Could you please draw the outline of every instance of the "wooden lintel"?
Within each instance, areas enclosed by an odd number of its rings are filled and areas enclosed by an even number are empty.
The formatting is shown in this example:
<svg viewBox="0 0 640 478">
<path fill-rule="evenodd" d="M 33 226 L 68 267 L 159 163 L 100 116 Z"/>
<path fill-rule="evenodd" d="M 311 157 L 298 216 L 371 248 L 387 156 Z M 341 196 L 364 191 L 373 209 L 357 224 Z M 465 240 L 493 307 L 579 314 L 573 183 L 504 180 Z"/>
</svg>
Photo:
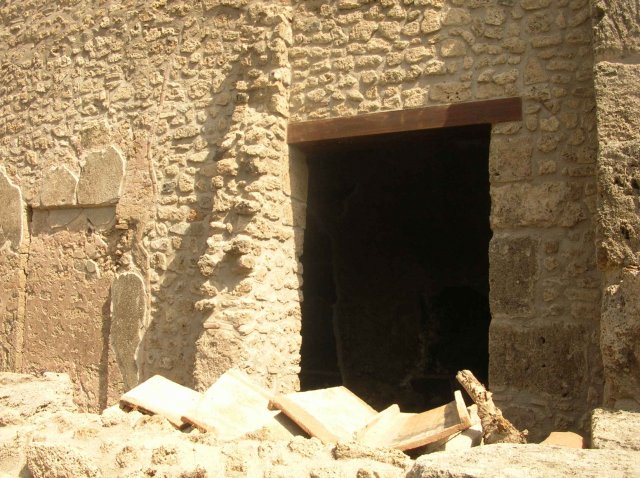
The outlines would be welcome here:
<svg viewBox="0 0 640 478">
<path fill-rule="evenodd" d="M 520 97 L 507 98 L 468 102 L 394 111 L 389 111 L 349 117 L 327 119 L 290 123 L 288 127 L 288 144 L 294 146 L 302 146 L 316 142 L 339 139 L 381 135 L 386 134 L 442 128 L 496 123 L 510 121 L 518 121 L 522 119 L 522 102 Z"/>
</svg>

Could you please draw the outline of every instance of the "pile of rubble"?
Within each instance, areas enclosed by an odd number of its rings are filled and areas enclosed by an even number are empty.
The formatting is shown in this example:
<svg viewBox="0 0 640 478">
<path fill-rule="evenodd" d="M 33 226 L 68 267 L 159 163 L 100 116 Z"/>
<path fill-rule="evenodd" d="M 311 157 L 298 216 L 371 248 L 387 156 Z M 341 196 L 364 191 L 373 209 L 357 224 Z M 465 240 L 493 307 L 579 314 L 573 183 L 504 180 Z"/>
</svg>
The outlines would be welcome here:
<svg viewBox="0 0 640 478">
<path fill-rule="evenodd" d="M 344 387 L 273 396 L 238 370 L 230 370 L 202 394 L 156 376 L 124 394 L 120 404 L 108 408 L 99 415 L 78 412 L 73 402 L 71 381 L 67 375 L 48 373 L 38 377 L 10 373 L 0 374 L 0 477 L 245 477 L 268 478 L 303 477 L 318 478 L 481 477 L 616 476 L 640 476 L 640 441 L 637 433 L 639 414 L 594 410 L 591 443 L 595 449 L 579 449 L 582 439 L 573 435 L 554 435 L 551 440 L 571 438 L 570 447 L 545 444 L 486 444 L 503 432 L 501 440 L 523 441 L 523 433 L 498 427 L 491 438 L 489 420 L 504 420 L 498 410 L 490 410 L 491 396 L 483 387 L 475 392 L 462 383 L 477 404 L 467 408 L 458 392 L 450 404 L 418 414 L 404 414 L 395 405 L 378 413 Z"/>
</svg>

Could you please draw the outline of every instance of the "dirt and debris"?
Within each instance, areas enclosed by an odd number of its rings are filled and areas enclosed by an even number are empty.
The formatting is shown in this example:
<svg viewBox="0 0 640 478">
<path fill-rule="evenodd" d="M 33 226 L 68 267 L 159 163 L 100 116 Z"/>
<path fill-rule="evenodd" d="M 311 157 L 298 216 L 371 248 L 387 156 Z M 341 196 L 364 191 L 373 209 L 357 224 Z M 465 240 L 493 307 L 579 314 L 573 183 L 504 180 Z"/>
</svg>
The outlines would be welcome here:
<svg viewBox="0 0 640 478">
<path fill-rule="evenodd" d="M 39 377 L 6 373 L 0 375 L 0 477 L 42 478 L 53 477 L 174 477 L 179 478 L 232 477 L 281 478 L 297 477 L 338 478 L 343 477 L 380 478 L 445 476 L 449 477 L 522 476 L 543 477 L 558 476 L 557 470 L 582 476 L 596 476 L 604 470 L 613 470 L 621 476 L 640 476 L 640 453 L 630 450 L 577 450 L 562 446 L 540 445 L 480 445 L 482 432 L 478 415 L 479 406 L 472 405 L 468 410 L 472 426 L 465 431 L 413 451 L 411 456 L 397 449 L 371 446 L 357 441 L 357 432 L 334 443 L 323 443 L 318 437 L 311 437 L 295 426 L 286 427 L 287 419 L 281 411 L 269 410 L 266 415 L 247 412 L 238 426 L 226 420 L 216 421 L 216 412 L 208 416 L 211 429 L 205 432 L 183 420 L 176 426 L 162 414 L 174 416 L 184 403 L 173 402 L 170 395 L 160 393 L 152 397 L 157 406 L 160 398 L 165 404 L 160 413 L 152 414 L 126 408 L 121 404 L 111 406 L 99 414 L 80 413 L 73 402 L 73 387 L 67 375 L 49 373 Z M 233 407 L 223 390 L 258 390 L 240 371 L 230 371 L 223 384 L 215 387 L 221 395 L 216 401 L 210 395 L 207 402 L 220 411 Z M 266 405 L 272 398 L 261 392 L 253 406 Z M 250 423 L 259 428 L 229 440 L 238 430 L 251 428 Z M 173 387 L 172 382 L 155 379 L 154 384 Z M 233 425 L 231 434 L 223 431 L 225 423 Z M 131 392 L 123 397 L 142 396 Z M 599 412 L 600 421 L 608 418 Z"/>
</svg>

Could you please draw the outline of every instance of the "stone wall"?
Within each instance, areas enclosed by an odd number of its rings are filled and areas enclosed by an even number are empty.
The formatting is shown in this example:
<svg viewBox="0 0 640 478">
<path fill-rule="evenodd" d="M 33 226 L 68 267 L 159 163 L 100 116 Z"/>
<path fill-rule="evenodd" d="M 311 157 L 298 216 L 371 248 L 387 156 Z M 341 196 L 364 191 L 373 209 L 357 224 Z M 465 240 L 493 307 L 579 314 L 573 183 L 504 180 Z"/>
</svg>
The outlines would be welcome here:
<svg viewBox="0 0 640 478">
<path fill-rule="evenodd" d="M 490 334 L 490 383 L 500 404 L 507 405 L 505 413 L 520 426 L 534 428 L 541 434 L 549 428 L 579 428 L 590 406 L 599 403 L 601 392 L 601 369 L 597 341 L 599 323 L 600 279 L 595 262 L 593 217 L 596 211 L 596 124 L 592 68 L 593 60 L 590 8 L 587 1 L 524 0 L 520 1 L 467 0 L 359 1 L 346 0 L 329 2 L 303 1 L 294 2 L 292 61 L 291 116 L 296 121 L 501 97 L 522 96 L 524 101 L 524 121 L 493 126 L 489 164 L 492 196 L 490 262 L 490 300 L 493 319 Z"/>
<path fill-rule="evenodd" d="M 605 380 L 604 402 L 606 406 L 636 410 L 640 408 L 639 352 L 637 344 L 640 337 L 639 305 L 637 299 L 640 288 L 638 277 L 640 258 L 638 207 L 640 196 L 640 9 L 638 2 L 612 1 L 593 1 L 596 58 L 595 77 L 597 107 L 599 152 L 598 165 L 598 214 L 597 259 L 603 274 L 602 324 L 600 338 Z"/>
<path fill-rule="evenodd" d="M 54 367 L 75 377 L 77 401 L 94 408 L 113 400 L 121 388 L 156 373 L 202 389 L 231 365 L 239 365 L 276 391 L 298 387 L 301 267 L 307 176 L 304 158 L 286 146 L 286 122 L 518 95 L 524 100 L 524 121 L 493 126 L 489 162 L 491 189 L 490 299 L 493 318 L 490 334 L 490 384 L 510 419 L 543 433 L 550 428 L 577 428 L 589 408 L 600 403 L 602 378 L 598 342 L 602 281 L 595 262 L 596 174 L 596 108 L 594 95 L 591 9 L 587 0 L 313 0 L 260 2 L 244 0 L 154 1 L 122 0 L 108 3 L 7 1 L 0 8 L 1 91 L 0 102 L 0 226 L 3 253 L 0 257 L 0 364 L 3 369 L 36 371 Z M 610 120 L 600 116 L 600 138 L 614 138 L 600 158 L 633 157 L 633 129 L 620 126 L 620 117 L 636 125 L 619 98 L 636 79 L 632 37 L 636 12 L 624 2 L 604 2 L 595 12 L 599 84 L 612 85 L 601 89 L 600 104 L 612 103 Z M 624 229 L 599 215 L 599 259 L 608 283 L 616 285 L 622 259 L 635 241 L 632 208 L 633 180 L 623 186 L 628 195 L 605 194 L 599 205 L 630 213 Z M 629 54 L 613 75 L 606 65 L 621 51 Z"/>
<path fill-rule="evenodd" d="M 92 409 L 112 402 L 122 388 L 157 372 L 188 385 L 208 386 L 213 376 L 232 362 L 273 377 L 283 376 L 282 388 L 295 388 L 296 368 L 288 365 L 296 347 L 297 282 L 292 208 L 282 204 L 290 189 L 285 142 L 288 74 L 287 48 L 291 40 L 289 8 L 276 2 L 218 1 L 147 2 L 128 0 L 95 6 L 93 2 L 6 2 L 0 9 L 0 49 L 3 53 L 0 110 L 0 136 L 2 213 L 0 271 L 2 369 L 31 371 L 52 370 L 69 372 L 75 380 L 77 401 Z M 237 326 L 245 325 L 240 336 L 259 344 L 271 329 L 291 339 L 273 339 L 275 351 L 246 347 L 252 358 L 232 348 L 227 358 L 219 345 L 208 349 L 207 336 L 225 337 L 209 331 L 198 354 L 195 347 L 205 319 L 213 313 L 215 321 L 225 307 L 225 321 L 236 311 Z M 259 330 L 252 335 L 240 309 L 255 300 L 287 313 L 262 313 Z M 277 280 L 280 287 L 267 286 Z"/>
</svg>

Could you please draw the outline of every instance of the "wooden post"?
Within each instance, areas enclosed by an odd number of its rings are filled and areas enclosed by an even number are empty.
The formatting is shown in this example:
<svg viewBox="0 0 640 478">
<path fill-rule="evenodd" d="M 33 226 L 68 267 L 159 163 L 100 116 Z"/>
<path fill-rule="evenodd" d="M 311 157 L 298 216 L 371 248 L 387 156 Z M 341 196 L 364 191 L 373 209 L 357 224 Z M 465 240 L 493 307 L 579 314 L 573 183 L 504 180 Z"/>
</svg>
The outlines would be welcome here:
<svg viewBox="0 0 640 478">
<path fill-rule="evenodd" d="M 484 444 L 505 443 L 510 443 L 523 444 L 527 443 L 527 430 L 521 432 L 512 425 L 507 419 L 503 417 L 501 410 L 495 405 L 492 399 L 492 393 L 487 390 L 475 377 L 469 370 L 462 370 L 456 376 L 457 380 L 463 387 L 478 407 L 478 414 L 481 420 L 483 431 Z"/>
</svg>

